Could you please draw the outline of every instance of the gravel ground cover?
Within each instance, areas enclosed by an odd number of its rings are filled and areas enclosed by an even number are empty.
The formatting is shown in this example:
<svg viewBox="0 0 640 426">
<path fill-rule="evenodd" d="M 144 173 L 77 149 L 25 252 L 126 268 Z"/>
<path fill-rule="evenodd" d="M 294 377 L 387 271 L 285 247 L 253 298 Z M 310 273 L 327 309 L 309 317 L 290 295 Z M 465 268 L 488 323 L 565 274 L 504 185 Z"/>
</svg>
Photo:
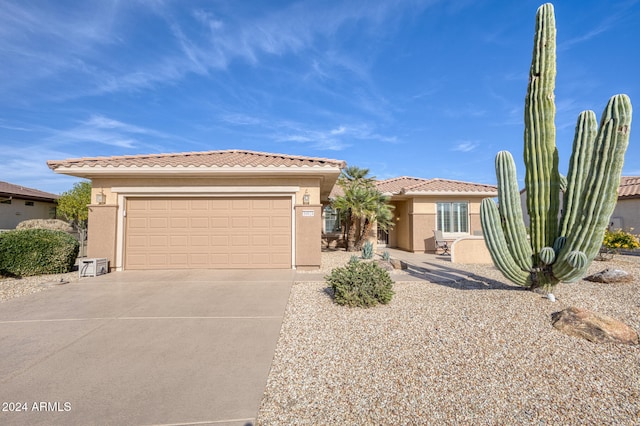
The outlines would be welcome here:
<svg viewBox="0 0 640 426">
<path fill-rule="evenodd" d="M 70 272 L 63 274 L 40 275 L 29 277 L 18 278 L 0 277 L 0 302 L 2 302 L 18 297 L 52 288 L 61 283 L 66 283 L 78 280 L 78 272 Z"/>
<path fill-rule="evenodd" d="M 423 269 L 412 268 L 405 274 L 423 277 L 424 281 L 401 281 L 406 275 L 394 274 L 396 294 L 390 304 L 369 309 L 347 308 L 335 305 L 324 282 L 298 282 L 292 289 L 272 367 L 258 416 L 258 424 L 269 425 L 294 424 L 377 424 L 382 425 L 439 424 L 640 425 L 640 348 L 636 346 L 597 344 L 562 334 L 551 326 L 551 314 L 572 305 L 593 310 L 618 319 L 640 331 L 640 257 L 618 255 L 613 261 L 592 263 L 590 274 L 608 268 L 620 268 L 635 275 L 635 282 L 623 284 L 601 284 L 584 281 L 560 284 L 554 291 L 557 300 L 554 304 L 539 294 L 511 286 L 494 267 L 486 265 L 459 265 L 441 261 L 434 255 Z M 323 261 L 332 267 L 348 261 L 350 253 L 323 253 Z"/>
</svg>

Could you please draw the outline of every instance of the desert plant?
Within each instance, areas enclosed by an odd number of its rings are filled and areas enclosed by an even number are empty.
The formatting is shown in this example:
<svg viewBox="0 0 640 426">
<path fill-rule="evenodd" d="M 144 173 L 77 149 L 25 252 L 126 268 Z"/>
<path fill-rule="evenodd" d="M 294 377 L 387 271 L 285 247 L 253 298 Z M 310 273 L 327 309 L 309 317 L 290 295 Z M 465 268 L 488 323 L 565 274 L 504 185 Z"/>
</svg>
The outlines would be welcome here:
<svg viewBox="0 0 640 426">
<path fill-rule="evenodd" d="M 365 259 L 372 259 L 373 257 L 373 244 L 369 241 L 368 241 L 364 243 L 362 250 L 362 258 Z"/>
<path fill-rule="evenodd" d="M 66 232 L 42 229 L 27 229 L 10 231 L 0 234 L 0 274 L 7 276 L 29 276 L 43 274 L 63 273 L 71 271 L 75 263 L 79 249 L 79 244 L 77 240 Z"/>
<path fill-rule="evenodd" d="M 354 263 L 349 263 L 347 266 L 334 269 L 331 274 L 325 277 L 328 283 L 332 288 L 334 292 L 334 299 L 337 304 L 355 307 L 370 307 L 379 304 L 386 304 L 390 302 L 394 294 L 393 289 L 393 282 L 388 272 L 383 269 L 374 262 L 358 262 Z"/>
<path fill-rule="evenodd" d="M 33 219 L 20 222 L 16 227 L 17 230 L 24 229 L 45 229 L 61 231 L 70 233 L 73 232 L 72 226 L 68 223 L 62 220 L 56 219 Z"/>
<path fill-rule="evenodd" d="M 343 189 L 343 195 L 336 196 L 331 205 L 345 215 L 347 251 L 360 251 L 363 244 L 376 223 L 379 229 L 388 229 L 393 226 L 392 205 L 388 204 L 388 198 L 375 187 L 375 178 L 369 176 L 369 170 L 351 166 L 343 170 L 337 184 Z"/>
<path fill-rule="evenodd" d="M 360 259 L 358 256 L 354 255 L 353 254 L 350 258 L 348 263 L 350 264 L 357 263 L 361 260 Z"/>
<path fill-rule="evenodd" d="M 505 151 L 498 153 L 496 160 L 499 206 L 491 199 L 482 200 L 481 220 L 486 243 L 495 264 L 507 278 L 519 285 L 531 288 L 542 287 L 549 289 L 561 281 L 575 281 L 583 275 L 600 248 L 605 229 L 616 202 L 624 156 L 628 144 L 631 120 L 631 104 L 627 95 L 615 95 L 609 101 L 603 113 L 599 128 L 593 111 L 583 111 L 578 118 L 567 178 L 561 176 L 558 170 L 558 155 L 555 143 L 555 115 L 554 92 L 556 69 L 556 33 L 554 11 L 552 4 L 544 4 L 537 11 L 533 55 L 525 104 L 524 160 L 526 168 L 525 183 L 527 200 L 526 205 L 530 217 L 529 242 L 523 220 L 514 162 L 510 153 Z M 559 219 L 560 191 L 564 191 L 563 216 Z"/>
<path fill-rule="evenodd" d="M 388 251 L 384 251 L 382 254 L 382 260 L 387 261 L 387 262 L 390 261 L 390 253 Z"/>
<path fill-rule="evenodd" d="M 605 233 L 603 241 L 603 245 L 609 249 L 613 250 L 626 249 L 632 250 L 633 249 L 640 248 L 640 243 L 638 240 L 637 236 L 634 235 L 621 229 L 618 229 L 613 231 L 607 230 Z"/>
</svg>

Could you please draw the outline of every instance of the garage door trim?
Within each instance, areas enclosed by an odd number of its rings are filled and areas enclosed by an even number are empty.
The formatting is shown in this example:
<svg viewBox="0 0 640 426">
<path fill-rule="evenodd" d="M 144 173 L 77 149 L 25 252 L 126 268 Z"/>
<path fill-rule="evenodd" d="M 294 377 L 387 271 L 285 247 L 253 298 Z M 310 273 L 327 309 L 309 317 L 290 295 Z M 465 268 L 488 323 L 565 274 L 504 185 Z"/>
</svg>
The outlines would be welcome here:
<svg viewBox="0 0 640 426">
<path fill-rule="evenodd" d="M 296 261 L 295 256 L 296 250 L 295 239 L 296 220 L 295 216 L 296 194 L 300 187 L 288 186 L 290 187 L 180 187 L 162 188 L 158 187 L 150 188 L 111 188 L 112 192 L 118 192 L 118 211 L 117 215 L 118 227 L 116 246 L 116 271 L 124 271 L 124 258 L 126 203 L 128 198 L 144 198 L 189 197 L 210 198 L 283 197 L 291 197 L 291 265 L 295 269 Z"/>
</svg>

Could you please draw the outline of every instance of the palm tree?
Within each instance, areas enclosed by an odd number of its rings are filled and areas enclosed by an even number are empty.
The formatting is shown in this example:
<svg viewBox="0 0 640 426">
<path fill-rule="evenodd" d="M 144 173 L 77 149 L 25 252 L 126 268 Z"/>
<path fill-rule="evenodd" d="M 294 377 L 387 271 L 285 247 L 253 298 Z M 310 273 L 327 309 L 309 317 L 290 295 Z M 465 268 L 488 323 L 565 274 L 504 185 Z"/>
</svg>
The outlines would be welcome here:
<svg viewBox="0 0 640 426">
<path fill-rule="evenodd" d="M 375 178 L 368 176 L 369 170 L 360 168 L 356 166 L 351 166 L 344 169 L 338 181 L 343 190 L 344 194 L 335 198 L 332 203 L 333 207 L 345 213 L 347 233 L 347 251 L 359 251 L 362 247 L 366 237 L 376 223 L 384 229 L 388 229 L 392 224 L 392 207 L 387 203 L 389 199 L 381 194 L 375 187 Z"/>
</svg>

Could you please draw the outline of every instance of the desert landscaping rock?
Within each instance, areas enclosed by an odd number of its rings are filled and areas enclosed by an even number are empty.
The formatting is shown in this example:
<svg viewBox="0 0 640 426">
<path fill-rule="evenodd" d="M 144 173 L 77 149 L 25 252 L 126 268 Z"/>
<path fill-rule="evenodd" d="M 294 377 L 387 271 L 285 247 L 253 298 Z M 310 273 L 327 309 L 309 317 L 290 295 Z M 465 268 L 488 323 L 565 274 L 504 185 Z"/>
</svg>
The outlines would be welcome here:
<svg viewBox="0 0 640 426">
<path fill-rule="evenodd" d="M 305 424 L 309 425 L 352 424 L 396 425 L 401 424 L 504 424 L 629 425 L 640 424 L 640 349 L 632 345 L 596 344 L 558 332 L 550 323 L 551 313 L 573 306 L 580 306 L 623 321 L 635 330 L 640 330 L 640 284 L 637 279 L 625 286 L 607 286 L 586 281 L 560 284 L 552 291 L 558 300 L 553 304 L 540 295 L 511 285 L 492 265 L 459 265 L 433 257 L 424 258 L 430 272 L 421 275 L 434 281 L 402 281 L 404 276 L 393 272 L 395 296 L 389 304 L 369 309 L 347 309 L 334 304 L 324 282 L 295 283 L 292 289 L 274 359 L 257 420 L 258 425 Z M 639 275 L 640 257 L 617 255 L 610 265 Z M 602 263 L 590 267 L 590 274 L 602 268 Z"/>
<path fill-rule="evenodd" d="M 634 279 L 629 273 L 623 270 L 617 269 L 611 269 L 607 268 L 607 269 L 592 275 L 583 278 L 588 281 L 604 283 L 613 283 L 630 282 Z"/>
<path fill-rule="evenodd" d="M 617 320 L 601 314 L 585 309 L 575 307 L 571 307 L 562 311 L 552 314 L 552 323 L 555 328 L 569 335 L 586 339 L 592 342 L 599 343 L 611 343 L 638 344 L 638 335 L 636 331 L 632 329 L 627 325 Z"/>
</svg>

